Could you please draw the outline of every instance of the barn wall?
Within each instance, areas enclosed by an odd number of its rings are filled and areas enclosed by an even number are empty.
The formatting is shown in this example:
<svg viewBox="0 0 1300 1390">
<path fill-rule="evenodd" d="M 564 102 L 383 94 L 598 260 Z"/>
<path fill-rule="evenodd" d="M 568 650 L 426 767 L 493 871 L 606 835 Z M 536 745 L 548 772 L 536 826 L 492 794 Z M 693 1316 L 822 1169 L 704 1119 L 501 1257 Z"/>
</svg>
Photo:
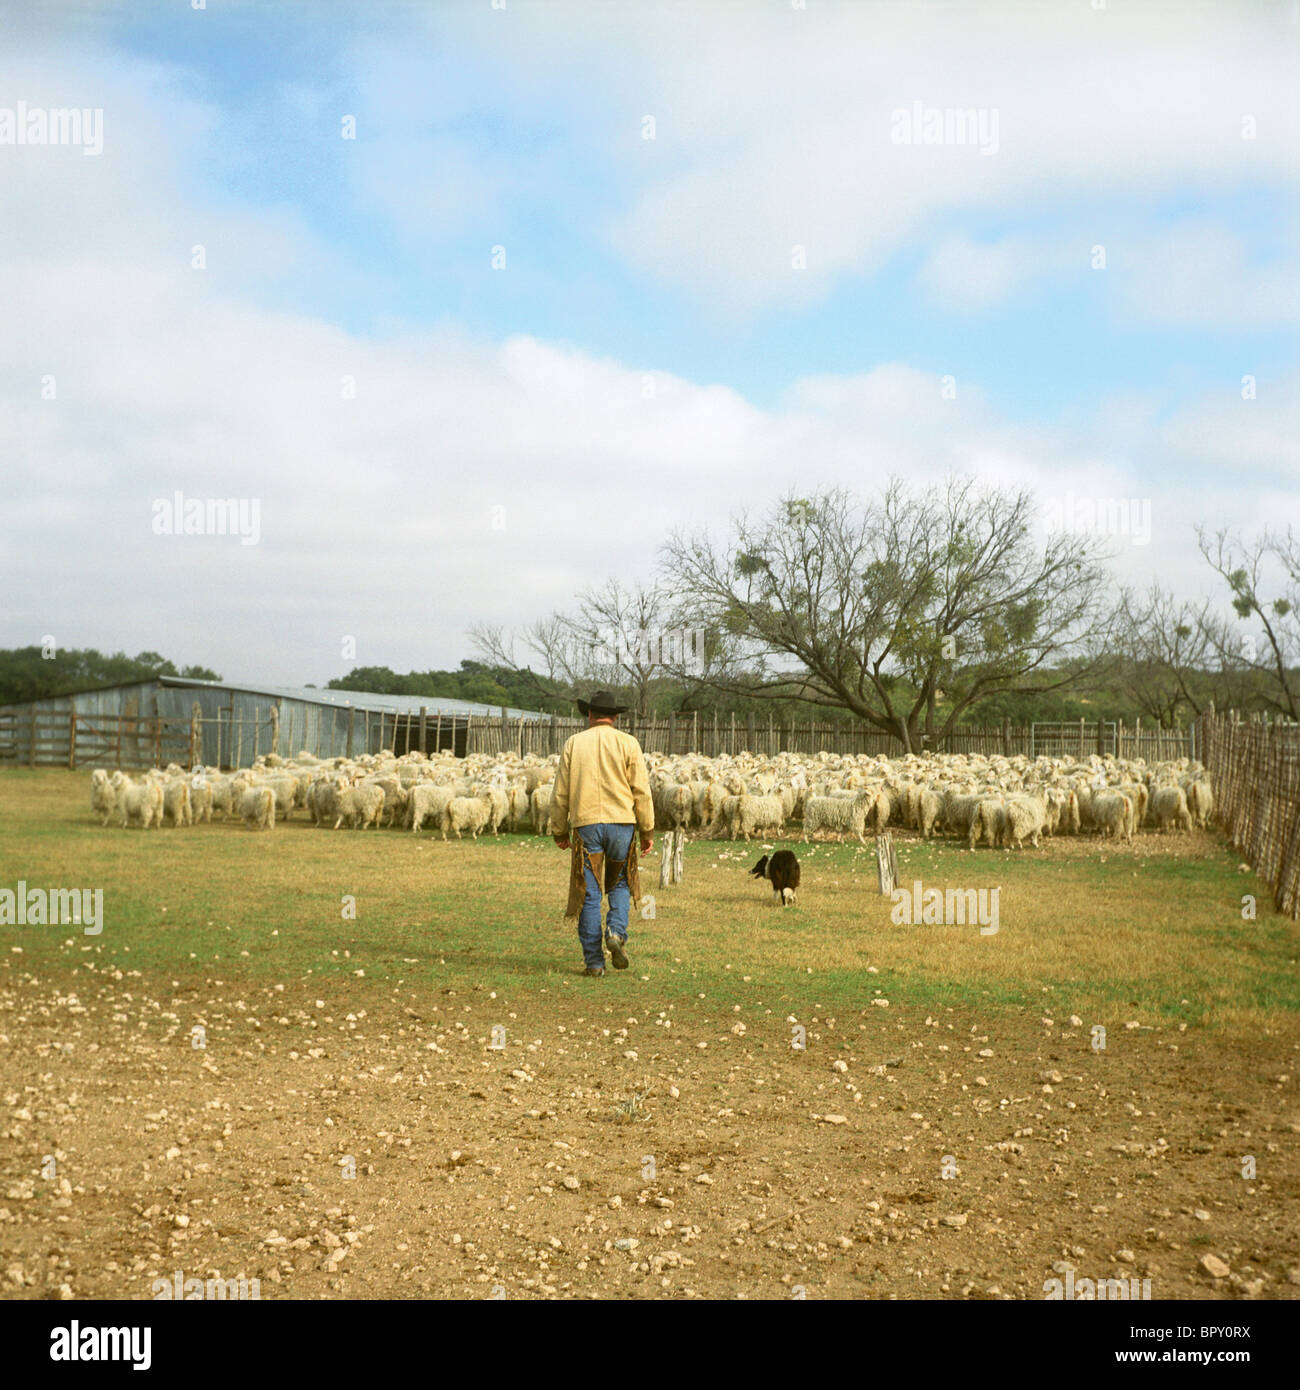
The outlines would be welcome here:
<svg viewBox="0 0 1300 1390">
<path fill-rule="evenodd" d="M 287 757 L 304 749 L 323 759 L 376 752 L 396 745 L 399 753 L 418 746 L 418 713 L 316 703 L 308 700 L 199 686 L 174 686 L 150 681 L 0 708 L 0 762 L 68 766 L 70 742 L 70 713 L 77 712 L 76 766 L 145 767 L 174 761 L 189 766 L 191 717 L 196 704 L 201 719 L 197 759 L 208 766 L 246 766 L 276 746 L 272 709 L 279 711 L 278 753 Z M 433 714 L 427 718 L 426 745 L 430 753 L 440 746 L 465 755 L 466 718 Z"/>
</svg>

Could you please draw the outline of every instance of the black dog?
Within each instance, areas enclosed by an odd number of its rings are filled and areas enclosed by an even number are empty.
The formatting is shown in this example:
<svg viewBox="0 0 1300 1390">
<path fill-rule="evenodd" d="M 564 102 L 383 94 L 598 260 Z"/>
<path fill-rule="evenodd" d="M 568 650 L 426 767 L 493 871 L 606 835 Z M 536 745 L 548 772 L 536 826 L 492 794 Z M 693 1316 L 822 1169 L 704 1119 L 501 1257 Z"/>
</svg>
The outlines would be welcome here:
<svg viewBox="0 0 1300 1390">
<path fill-rule="evenodd" d="M 799 887 L 801 876 L 800 866 L 796 854 L 787 850 L 777 851 L 770 859 L 764 855 L 751 872 L 751 876 L 768 879 L 772 883 L 774 892 L 784 906 L 795 902 L 795 890 Z"/>
</svg>

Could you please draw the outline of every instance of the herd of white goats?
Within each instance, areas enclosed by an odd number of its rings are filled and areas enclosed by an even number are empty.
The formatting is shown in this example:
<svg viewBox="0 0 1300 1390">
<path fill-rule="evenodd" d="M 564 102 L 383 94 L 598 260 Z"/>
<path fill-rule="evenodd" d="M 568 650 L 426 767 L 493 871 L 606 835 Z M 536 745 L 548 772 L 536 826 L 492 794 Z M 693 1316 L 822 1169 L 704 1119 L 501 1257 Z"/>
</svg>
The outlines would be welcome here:
<svg viewBox="0 0 1300 1390">
<path fill-rule="evenodd" d="M 1136 760 L 926 754 L 892 758 L 834 755 L 647 756 L 657 829 L 690 831 L 714 838 L 777 838 L 796 820 L 806 841 L 820 834 L 865 836 L 896 824 L 929 836 L 940 832 L 995 847 L 1040 845 L 1040 836 L 1092 832 L 1131 842 L 1138 827 L 1185 830 L 1208 824 L 1214 806 L 1210 782 L 1201 764 L 1186 759 L 1152 764 Z M 99 769 L 92 774 L 91 807 L 103 825 L 182 826 L 237 815 L 251 829 L 268 829 L 302 809 L 318 827 L 438 829 L 444 837 L 508 830 L 550 833 L 550 796 L 558 757 L 474 754 L 468 757 L 380 754 L 322 761 L 304 752 L 289 760 L 268 754 L 246 769 L 226 774 L 203 768 L 186 771 L 176 764 L 135 777 Z"/>
</svg>

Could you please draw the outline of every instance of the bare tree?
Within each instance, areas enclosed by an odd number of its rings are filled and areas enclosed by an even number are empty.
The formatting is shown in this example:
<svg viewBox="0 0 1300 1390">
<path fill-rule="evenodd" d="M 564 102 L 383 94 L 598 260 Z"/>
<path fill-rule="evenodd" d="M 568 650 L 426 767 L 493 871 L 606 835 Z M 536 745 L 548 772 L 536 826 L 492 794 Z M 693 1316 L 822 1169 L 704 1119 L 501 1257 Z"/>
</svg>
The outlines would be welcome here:
<svg viewBox="0 0 1300 1390">
<path fill-rule="evenodd" d="M 1208 601 L 1199 606 L 1179 600 L 1155 583 L 1141 599 L 1128 589 L 1122 590 L 1117 604 L 1111 641 L 1118 660 L 1115 664 L 1115 679 L 1142 712 L 1151 716 L 1163 728 L 1175 727 L 1184 708 L 1198 715 L 1211 697 L 1205 683 L 1207 668 L 1214 658 L 1214 616 Z"/>
<path fill-rule="evenodd" d="M 1230 587 L 1234 612 L 1244 621 L 1256 616 L 1262 626 L 1262 643 L 1254 633 L 1239 633 L 1226 623 L 1215 631 L 1215 648 L 1222 663 L 1258 674 L 1257 694 L 1273 709 L 1293 720 L 1300 719 L 1300 600 L 1300 540 L 1289 527 L 1285 535 L 1267 529 L 1249 543 L 1225 530 L 1212 533 L 1197 527 L 1198 545 L 1205 559 Z M 1262 591 L 1271 583 L 1277 596 L 1268 599 Z M 1269 568 L 1281 572 L 1270 580 Z"/>
<path fill-rule="evenodd" d="M 793 698 L 849 711 L 898 736 L 909 751 L 942 740 L 972 703 L 995 692 L 1043 693 L 1085 680 L 1097 665 L 1084 654 L 1100 630 L 1100 596 L 1105 577 L 1096 541 L 1069 534 L 1053 535 L 1040 552 L 1031 539 L 1032 495 L 978 487 L 971 479 L 956 479 L 916 495 L 895 479 L 879 501 L 863 505 L 842 489 L 807 498 L 786 497 L 763 519 L 740 518 L 729 543 L 718 546 L 707 536 L 676 533 L 663 549 L 663 568 L 668 583 L 701 619 L 733 639 L 727 658 L 708 677 L 714 689 L 770 698 Z"/>
<path fill-rule="evenodd" d="M 487 664 L 515 672 L 524 684 L 532 689 L 538 700 L 573 697 L 573 682 L 568 678 L 563 648 L 566 637 L 557 616 L 539 620 L 518 634 L 509 632 L 501 625 L 477 624 L 468 629 L 472 647 Z M 520 643 L 532 657 L 520 659 L 516 651 Z"/>
<path fill-rule="evenodd" d="M 572 614 L 554 613 L 513 635 L 500 627 L 478 625 L 470 629 L 471 642 L 484 659 L 533 678 L 540 692 L 554 696 L 556 685 L 573 697 L 597 685 L 626 694 L 641 717 L 649 714 L 652 681 L 669 673 L 665 656 L 673 653 L 673 613 L 667 593 L 657 585 L 625 585 L 616 579 L 578 594 L 576 610 Z M 532 670 L 535 662 L 544 675 L 545 689 Z M 516 646 L 531 654 L 521 665 Z"/>
</svg>

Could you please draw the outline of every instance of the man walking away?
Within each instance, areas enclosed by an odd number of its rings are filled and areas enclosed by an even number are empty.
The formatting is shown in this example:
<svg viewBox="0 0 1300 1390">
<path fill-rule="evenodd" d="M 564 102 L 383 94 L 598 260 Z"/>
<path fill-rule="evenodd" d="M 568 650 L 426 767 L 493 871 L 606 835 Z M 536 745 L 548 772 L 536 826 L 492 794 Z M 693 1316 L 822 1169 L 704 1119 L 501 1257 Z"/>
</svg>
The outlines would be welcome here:
<svg viewBox="0 0 1300 1390">
<path fill-rule="evenodd" d="M 557 847 L 573 851 L 567 917 L 576 917 L 587 977 L 606 974 L 601 924 L 602 894 L 608 891 L 607 943 L 614 969 L 627 969 L 626 944 L 630 904 L 640 897 L 636 839 L 638 829 L 642 856 L 653 849 L 654 812 L 643 753 L 636 739 L 615 727 L 617 716 L 626 711 L 609 691 L 595 691 L 588 701 L 578 700 L 579 711 L 588 717 L 588 729 L 567 739 L 555 777 L 550 807 L 550 827 Z"/>
</svg>

